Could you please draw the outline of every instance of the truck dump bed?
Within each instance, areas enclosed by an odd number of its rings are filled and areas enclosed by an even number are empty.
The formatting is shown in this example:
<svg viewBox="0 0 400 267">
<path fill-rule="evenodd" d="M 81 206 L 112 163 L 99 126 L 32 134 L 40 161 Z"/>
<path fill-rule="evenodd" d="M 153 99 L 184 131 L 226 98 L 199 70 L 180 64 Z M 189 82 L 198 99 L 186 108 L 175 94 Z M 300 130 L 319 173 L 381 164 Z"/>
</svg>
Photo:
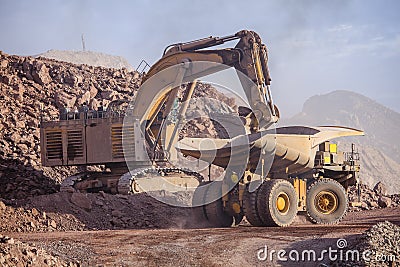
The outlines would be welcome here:
<svg viewBox="0 0 400 267">
<path fill-rule="evenodd" d="M 262 149 L 275 157 L 270 172 L 276 175 L 283 174 L 287 175 L 307 172 L 313 168 L 315 156 L 320 144 L 335 138 L 347 136 L 355 136 L 364 135 L 363 131 L 346 127 L 334 126 L 308 127 L 310 126 L 290 126 L 286 127 L 277 128 L 275 133 L 271 131 L 264 133 L 258 133 L 240 136 L 230 139 L 194 138 L 185 138 L 181 140 L 176 144 L 176 148 L 185 155 L 194 157 L 219 166 L 225 168 L 230 164 L 230 159 L 245 152 L 249 151 L 250 155 L 250 159 L 258 159 Z M 257 165 L 257 162 L 252 163 Z"/>
</svg>

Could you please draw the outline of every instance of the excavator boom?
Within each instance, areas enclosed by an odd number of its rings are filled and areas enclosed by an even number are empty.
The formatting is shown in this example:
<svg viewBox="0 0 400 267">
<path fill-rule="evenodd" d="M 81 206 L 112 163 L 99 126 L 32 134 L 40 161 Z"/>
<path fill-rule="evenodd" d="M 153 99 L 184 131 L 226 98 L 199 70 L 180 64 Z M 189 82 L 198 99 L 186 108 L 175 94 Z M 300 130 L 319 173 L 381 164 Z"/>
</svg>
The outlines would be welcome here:
<svg viewBox="0 0 400 267">
<path fill-rule="evenodd" d="M 278 120 L 276 110 L 274 106 L 269 88 L 270 81 L 271 81 L 267 63 L 268 59 L 266 46 L 261 43 L 261 39 L 255 32 L 244 30 L 235 34 L 224 37 L 210 37 L 190 42 L 170 45 L 165 50 L 162 58 L 153 65 L 144 77 L 136 99 L 136 104 L 133 108 L 132 114 L 142 122 L 146 120 L 151 122 L 158 113 L 162 105 L 168 100 L 168 96 L 177 84 L 181 83 L 182 81 L 177 81 L 177 74 L 172 73 L 171 67 L 182 65 L 187 68 L 190 63 L 203 62 L 209 62 L 210 64 L 202 66 L 199 64 L 192 68 L 190 74 L 185 74 L 183 78 L 184 82 L 190 82 L 194 80 L 223 70 L 227 68 L 232 67 L 243 74 L 239 77 L 251 106 L 255 110 L 259 111 L 260 115 L 258 119 L 261 121 L 268 120 L 264 124 L 265 126 Z M 234 48 L 229 48 L 212 50 L 206 49 L 234 40 L 239 40 L 237 44 Z M 160 75 L 164 71 L 162 83 L 158 80 L 151 79 L 156 74 Z M 169 111 L 165 111 L 166 115 Z M 244 79 L 240 77 L 247 77 Z"/>
</svg>

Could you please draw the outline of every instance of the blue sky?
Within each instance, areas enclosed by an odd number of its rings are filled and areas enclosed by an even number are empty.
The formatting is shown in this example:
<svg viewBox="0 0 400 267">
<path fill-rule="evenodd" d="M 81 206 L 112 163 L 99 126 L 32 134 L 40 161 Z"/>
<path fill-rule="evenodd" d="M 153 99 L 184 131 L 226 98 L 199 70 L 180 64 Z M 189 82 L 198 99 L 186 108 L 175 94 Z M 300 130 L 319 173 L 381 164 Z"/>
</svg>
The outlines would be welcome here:
<svg viewBox="0 0 400 267">
<path fill-rule="evenodd" d="M 366 0 L 342 1 L 279 0 L 271 1 L 102 1 L 62 1 L 58 0 L 44 1 L 0 0 L 0 50 L 10 54 L 27 55 L 35 55 L 51 49 L 68 50 L 81 50 L 81 34 L 85 33 L 86 49 L 100 52 L 123 56 L 135 67 L 143 58 L 152 64 L 160 57 L 164 48 L 171 43 L 191 40 L 209 36 L 222 36 L 234 33 L 242 29 L 251 29 L 258 32 L 269 48 L 273 95 L 283 117 L 288 117 L 300 111 L 303 103 L 310 96 L 329 92 L 335 90 L 351 90 L 365 95 L 395 110 L 400 112 L 400 95 L 398 91 L 400 82 L 400 1 L 370 1 Z"/>
</svg>

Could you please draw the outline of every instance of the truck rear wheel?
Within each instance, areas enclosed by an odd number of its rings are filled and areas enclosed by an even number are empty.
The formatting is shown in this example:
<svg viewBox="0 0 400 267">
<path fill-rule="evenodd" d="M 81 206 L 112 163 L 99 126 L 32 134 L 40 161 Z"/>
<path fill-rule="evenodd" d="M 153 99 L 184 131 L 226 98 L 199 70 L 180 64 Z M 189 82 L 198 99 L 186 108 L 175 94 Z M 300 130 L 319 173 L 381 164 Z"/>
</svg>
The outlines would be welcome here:
<svg viewBox="0 0 400 267">
<path fill-rule="evenodd" d="M 249 192 L 249 188 L 250 186 L 248 185 L 244 193 L 243 200 L 243 207 L 244 213 L 248 222 L 252 225 L 255 226 L 265 226 L 259 215 L 257 207 L 257 202 L 258 194 L 260 187 L 258 187 L 255 191 L 251 192 Z"/>
<path fill-rule="evenodd" d="M 322 224 L 335 224 L 341 221 L 345 215 L 347 211 L 348 205 L 348 201 L 347 197 L 346 192 L 342 185 L 336 181 L 332 179 L 326 178 L 321 178 L 312 183 L 308 188 L 307 195 L 307 214 L 310 219 L 313 223 Z"/>
<path fill-rule="evenodd" d="M 261 219 L 265 225 L 270 226 L 279 226 L 283 227 L 288 226 L 293 222 L 297 214 L 297 195 L 295 190 L 292 184 L 286 180 L 280 179 L 270 180 L 263 183 L 260 188 L 257 199 L 258 213 Z"/>
<path fill-rule="evenodd" d="M 239 225 L 243 218 L 244 217 L 243 208 L 240 202 L 239 197 L 239 193 L 238 188 L 235 188 L 229 192 L 229 196 L 228 200 L 225 204 L 225 212 L 226 212 L 234 217 L 235 221 L 234 220 L 234 225 Z"/>
<path fill-rule="evenodd" d="M 193 216 L 197 224 L 206 227 L 210 226 L 208 222 L 208 218 L 206 216 L 204 203 L 205 203 L 206 192 L 208 188 L 207 184 L 211 183 L 209 182 L 203 182 L 199 184 L 199 185 L 195 190 L 193 194 L 192 201 L 192 210 Z"/>
<path fill-rule="evenodd" d="M 225 212 L 222 199 L 222 182 L 214 181 L 208 185 L 207 191 L 205 195 L 206 200 L 211 203 L 204 206 L 205 215 L 208 221 L 212 226 L 217 227 L 229 227 L 234 225 L 235 221 L 234 217 Z"/>
</svg>

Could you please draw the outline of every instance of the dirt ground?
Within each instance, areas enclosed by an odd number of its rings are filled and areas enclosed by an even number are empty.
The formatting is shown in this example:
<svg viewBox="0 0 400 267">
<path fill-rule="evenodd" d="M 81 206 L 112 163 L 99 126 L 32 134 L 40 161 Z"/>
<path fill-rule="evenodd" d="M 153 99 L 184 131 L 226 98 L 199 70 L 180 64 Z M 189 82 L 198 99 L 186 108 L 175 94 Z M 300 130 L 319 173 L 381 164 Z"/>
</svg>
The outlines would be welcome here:
<svg viewBox="0 0 400 267">
<path fill-rule="evenodd" d="M 83 266 L 245 266 L 300 266 L 324 266 L 320 263 L 329 264 L 329 258 L 325 257 L 322 261 L 308 262 L 278 261 L 276 254 L 272 254 L 272 259 L 259 260 L 257 256 L 260 250 L 267 246 L 267 251 L 284 249 L 288 252 L 295 249 L 299 251 L 313 249 L 318 252 L 329 247 L 336 248 L 338 238 L 344 238 L 350 244 L 356 242 L 358 236 L 372 225 L 380 221 L 389 221 L 400 226 L 400 207 L 366 211 L 349 213 L 341 224 L 332 226 L 313 225 L 300 215 L 293 226 L 285 228 L 268 227 L 264 228 L 245 226 L 221 229 L 163 229 L 129 230 L 84 231 L 64 232 L 24 233 L 13 233 L 14 238 L 21 241 L 34 244 L 67 261 L 78 261 Z"/>
</svg>

